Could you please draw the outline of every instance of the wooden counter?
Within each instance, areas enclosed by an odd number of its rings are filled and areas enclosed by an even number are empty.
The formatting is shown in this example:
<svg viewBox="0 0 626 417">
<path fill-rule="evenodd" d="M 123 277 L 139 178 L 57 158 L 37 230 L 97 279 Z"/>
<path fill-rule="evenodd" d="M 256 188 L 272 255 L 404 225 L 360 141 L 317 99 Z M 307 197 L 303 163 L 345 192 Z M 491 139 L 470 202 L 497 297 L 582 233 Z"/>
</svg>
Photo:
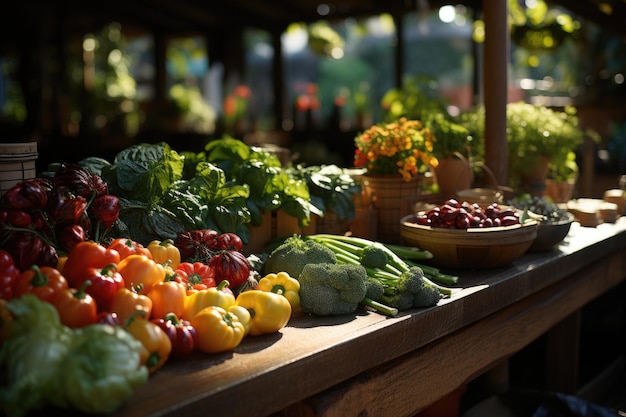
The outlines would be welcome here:
<svg viewBox="0 0 626 417">
<path fill-rule="evenodd" d="M 115 417 L 160 416 L 262 417 L 277 414 L 291 416 L 410 416 L 506 359 L 573 314 L 590 301 L 626 279 L 626 217 L 616 223 L 587 228 L 574 224 L 568 237 L 558 248 L 546 253 L 528 253 L 509 267 L 491 270 L 469 271 L 441 270 L 459 275 L 459 289 L 451 298 L 442 300 L 436 308 L 410 311 L 393 318 L 363 311 L 348 316 L 295 318 L 278 334 L 249 337 L 232 353 L 216 355 L 198 354 L 180 361 L 171 360 L 128 400 Z M 572 383 L 553 372 L 552 380 L 555 388 Z"/>
</svg>

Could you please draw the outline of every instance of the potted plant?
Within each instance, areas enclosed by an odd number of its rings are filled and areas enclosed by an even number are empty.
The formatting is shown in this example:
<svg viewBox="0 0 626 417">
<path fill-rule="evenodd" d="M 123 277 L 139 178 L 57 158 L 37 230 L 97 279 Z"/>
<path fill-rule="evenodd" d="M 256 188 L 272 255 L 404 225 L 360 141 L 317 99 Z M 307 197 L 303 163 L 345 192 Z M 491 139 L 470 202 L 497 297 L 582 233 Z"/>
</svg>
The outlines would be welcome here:
<svg viewBox="0 0 626 417">
<path fill-rule="evenodd" d="M 567 108 L 563 111 L 553 110 L 543 106 L 534 105 L 522 102 L 507 104 L 507 130 L 509 173 L 509 181 L 512 186 L 520 191 L 527 192 L 532 195 L 542 195 L 545 188 L 545 182 L 551 165 L 556 172 L 565 170 L 567 165 L 570 152 L 574 152 L 584 141 L 584 131 L 578 127 L 578 122 L 573 108 Z"/>
<path fill-rule="evenodd" d="M 426 124 L 434 136 L 433 153 L 438 160 L 438 164 L 434 169 L 439 191 L 447 197 L 451 197 L 455 195 L 458 190 L 468 189 L 471 185 L 473 177 L 470 159 L 472 137 L 469 131 L 466 127 L 451 120 L 445 117 L 443 113 L 435 113 L 428 117 Z"/>
<path fill-rule="evenodd" d="M 365 169 L 365 174 L 361 177 L 365 196 L 378 211 L 378 235 L 380 240 L 395 243 L 400 241 L 400 220 L 403 215 L 409 214 L 413 197 L 419 193 L 422 175 L 439 164 L 433 152 L 434 137 L 428 128 L 419 120 L 412 120 L 402 117 L 394 121 L 378 123 L 355 136 L 355 167 Z"/>
</svg>

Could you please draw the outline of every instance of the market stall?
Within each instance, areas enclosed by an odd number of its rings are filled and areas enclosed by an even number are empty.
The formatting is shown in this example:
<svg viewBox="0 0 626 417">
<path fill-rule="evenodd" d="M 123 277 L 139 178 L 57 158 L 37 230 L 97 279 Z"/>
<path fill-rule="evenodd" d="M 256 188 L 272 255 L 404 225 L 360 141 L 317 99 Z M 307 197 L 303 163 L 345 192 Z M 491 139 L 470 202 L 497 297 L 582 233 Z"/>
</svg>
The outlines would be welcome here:
<svg viewBox="0 0 626 417">
<path fill-rule="evenodd" d="M 559 361 L 548 362 L 559 368 L 547 369 L 547 388 L 573 393 L 578 389 L 577 372 L 577 341 L 579 329 L 571 319 L 585 305 L 626 279 L 626 219 L 621 218 L 614 224 L 605 223 L 595 227 L 583 227 L 575 223 L 565 241 L 552 251 L 526 254 L 510 266 L 490 270 L 460 271 L 459 288 L 451 298 L 442 300 L 435 308 L 408 311 L 392 318 L 363 310 L 353 315 L 326 317 L 295 317 L 279 333 L 248 338 L 233 352 L 214 355 L 199 354 L 179 361 L 170 361 L 152 377 L 148 384 L 138 389 L 114 416 L 250 416 L 270 416 L 276 414 L 290 416 L 348 416 L 371 415 L 410 416 L 501 363 L 546 332 L 561 335 L 552 339 L 550 352 L 558 352 Z"/>
</svg>

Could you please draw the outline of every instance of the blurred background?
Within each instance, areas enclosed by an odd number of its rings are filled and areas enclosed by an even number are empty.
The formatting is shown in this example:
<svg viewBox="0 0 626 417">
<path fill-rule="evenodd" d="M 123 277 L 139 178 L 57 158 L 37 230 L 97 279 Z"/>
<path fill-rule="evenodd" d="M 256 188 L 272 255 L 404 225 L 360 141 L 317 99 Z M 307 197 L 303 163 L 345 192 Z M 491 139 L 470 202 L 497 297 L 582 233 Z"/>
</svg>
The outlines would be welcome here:
<svg viewBox="0 0 626 417">
<path fill-rule="evenodd" d="M 289 150 L 291 160 L 312 164 L 333 163 L 351 167 L 356 133 L 384 118 L 395 104 L 391 92 L 402 91 L 417 99 L 423 93 L 441 101 L 450 115 L 458 115 L 482 103 L 481 55 L 485 32 L 481 0 L 450 2 L 423 0 L 345 0 L 325 3 L 315 0 L 180 0 L 175 2 L 144 0 L 93 2 L 22 0 L 0 15 L 0 142 L 38 142 L 38 170 L 55 161 L 76 161 L 87 156 L 111 158 L 120 150 L 136 143 L 167 141 L 174 149 L 200 151 L 209 140 L 228 134 L 252 144 L 272 144 Z M 600 139 L 594 143 L 594 173 L 611 184 L 598 190 L 615 187 L 618 175 L 626 172 L 626 42 L 626 4 L 622 1 L 579 1 L 509 0 L 510 55 L 508 73 L 508 101 L 521 100 L 557 109 L 575 106 L 581 125 L 597 132 Z"/>
</svg>

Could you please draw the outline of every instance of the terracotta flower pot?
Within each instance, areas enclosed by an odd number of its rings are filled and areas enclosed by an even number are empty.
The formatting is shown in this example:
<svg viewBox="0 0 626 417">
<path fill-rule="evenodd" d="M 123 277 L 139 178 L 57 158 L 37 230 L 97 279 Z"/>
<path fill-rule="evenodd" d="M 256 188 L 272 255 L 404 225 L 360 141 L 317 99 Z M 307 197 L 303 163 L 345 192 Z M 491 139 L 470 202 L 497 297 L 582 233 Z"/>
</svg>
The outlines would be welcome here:
<svg viewBox="0 0 626 417">
<path fill-rule="evenodd" d="M 434 169 L 437 183 L 438 184 L 440 193 L 446 198 L 454 197 L 458 191 L 469 189 L 473 180 L 473 174 L 471 166 L 468 160 L 464 158 L 453 157 L 450 157 L 439 160 L 439 165 Z"/>
</svg>

